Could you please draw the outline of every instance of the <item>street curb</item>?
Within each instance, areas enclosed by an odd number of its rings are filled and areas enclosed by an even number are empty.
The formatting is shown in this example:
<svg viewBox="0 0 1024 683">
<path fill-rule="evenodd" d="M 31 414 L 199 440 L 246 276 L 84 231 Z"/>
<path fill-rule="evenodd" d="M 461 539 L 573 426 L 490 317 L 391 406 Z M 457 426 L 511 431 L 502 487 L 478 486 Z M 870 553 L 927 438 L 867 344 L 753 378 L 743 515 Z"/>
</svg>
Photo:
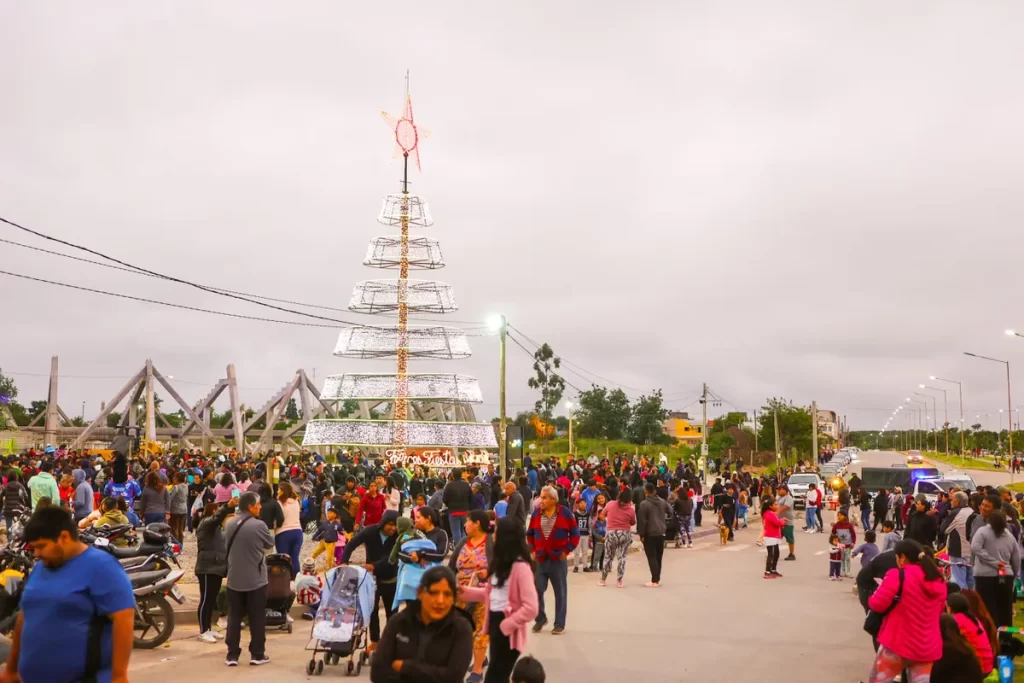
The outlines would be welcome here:
<svg viewBox="0 0 1024 683">
<path fill-rule="evenodd" d="M 937 468 L 941 465 L 952 467 L 957 470 L 991 473 L 997 473 L 1010 474 L 1009 469 L 1004 470 L 1002 469 L 982 468 L 966 466 L 957 466 L 950 463 L 945 463 L 940 461 L 936 462 L 926 457 L 922 456 L 923 461 Z"/>
</svg>

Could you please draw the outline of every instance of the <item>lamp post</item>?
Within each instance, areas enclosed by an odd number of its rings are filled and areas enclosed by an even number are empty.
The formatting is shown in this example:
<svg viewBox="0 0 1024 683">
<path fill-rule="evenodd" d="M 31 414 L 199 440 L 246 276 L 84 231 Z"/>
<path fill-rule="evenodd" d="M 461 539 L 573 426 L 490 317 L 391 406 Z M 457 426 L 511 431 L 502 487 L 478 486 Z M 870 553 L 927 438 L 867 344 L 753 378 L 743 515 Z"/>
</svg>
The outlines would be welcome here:
<svg viewBox="0 0 1024 683">
<path fill-rule="evenodd" d="M 1010 365 L 1008 359 L 1007 361 L 971 353 L 969 352 L 963 352 L 968 356 L 992 362 L 1001 363 L 1005 365 L 1006 369 L 1007 389 L 1008 411 L 1012 411 L 1012 401 L 1010 375 Z M 1012 431 L 1008 432 L 1008 452 L 1011 459 L 1013 454 Z M 1013 482 L 1013 468 L 1010 467 L 1011 485 Z"/>
<path fill-rule="evenodd" d="M 914 408 L 917 416 L 917 444 L 918 450 L 920 450 L 922 437 L 921 431 L 923 426 L 922 421 L 922 408 Z M 924 413 L 926 416 L 927 410 L 927 402 L 922 401 L 908 397 L 907 396 L 906 401 L 912 403 L 919 404 L 924 406 Z"/>
<path fill-rule="evenodd" d="M 574 452 L 573 443 L 573 431 L 572 412 L 573 406 L 572 402 L 566 402 L 566 406 L 568 410 L 569 432 L 569 454 L 571 458 Z"/>
<path fill-rule="evenodd" d="M 961 451 L 962 467 L 964 463 L 965 451 L 965 435 L 964 431 L 965 427 L 963 409 L 963 403 L 962 382 L 957 380 L 944 379 L 933 375 L 928 378 L 934 381 L 939 381 L 958 385 L 960 414 L 960 425 L 959 429 L 961 438 Z"/>
<path fill-rule="evenodd" d="M 937 421 L 937 399 L 935 396 L 919 392 L 914 392 L 914 395 L 921 396 L 927 399 L 931 399 L 933 404 L 932 419 L 932 425 L 931 429 L 933 438 L 933 451 L 937 452 L 937 436 L 935 430 L 935 424 Z"/>
<path fill-rule="evenodd" d="M 506 355 L 507 321 L 505 315 L 501 314 L 491 319 L 491 328 L 499 333 L 500 337 L 499 356 L 499 472 L 502 482 L 507 482 L 507 441 L 506 437 L 507 425 L 506 400 Z"/>
<path fill-rule="evenodd" d="M 942 391 L 944 398 L 944 419 L 945 441 L 945 455 L 948 459 L 949 455 L 948 424 L 948 410 L 947 391 L 941 388 L 929 386 L 924 384 L 919 384 L 919 388 L 934 391 Z"/>
</svg>

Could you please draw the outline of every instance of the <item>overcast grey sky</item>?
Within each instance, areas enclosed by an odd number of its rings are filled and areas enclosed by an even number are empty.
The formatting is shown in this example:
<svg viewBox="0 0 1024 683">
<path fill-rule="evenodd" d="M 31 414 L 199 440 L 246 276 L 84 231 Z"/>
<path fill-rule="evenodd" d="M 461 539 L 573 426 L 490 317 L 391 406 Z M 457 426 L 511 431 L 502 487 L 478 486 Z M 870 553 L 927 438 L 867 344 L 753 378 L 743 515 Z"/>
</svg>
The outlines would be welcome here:
<svg viewBox="0 0 1024 683">
<path fill-rule="evenodd" d="M 455 287 L 462 321 L 482 321 L 504 311 L 513 325 L 583 368 L 633 388 L 663 388 L 670 408 L 686 409 L 705 381 L 739 408 L 754 408 L 772 394 L 846 413 L 853 428 L 874 429 L 929 373 L 964 380 L 967 418 L 1006 407 L 1002 367 L 962 356 L 964 349 L 1017 362 L 1014 380 L 1024 380 L 1024 340 L 1005 337 L 1003 328 L 1020 326 L 1024 120 L 1019 36 L 1024 7 L 1012 2 L 772 2 L 283 3 L 247 2 L 20 2 L 0 7 L 5 37 L 0 50 L 0 215 L 143 266 L 217 287 L 344 307 L 355 281 L 389 275 L 360 265 L 369 239 L 390 231 L 374 222 L 382 195 L 396 190 L 400 173 L 380 111 L 399 112 L 409 67 L 417 121 L 432 131 L 414 187 L 430 201 L 448 267 L 434 274 Z M 0 366 L 6 372 L 47 374 L 51 354 L 61 358 L 61 404 L 69 413 L 93 415 L 118 386 L 129 376 L 150 356 L 193 402 L 235 362 L 245 403 L 259 405 L 299 367 L 323 375 L 391 366 L 333 358 L 336 331 L 232 320 L 55 288 L 0 276 Z M 2 269 L 218 310 L 282 317 L 266 310 L 183 287 L 0 245 Z M 488 403 L 477 409 L 481 420 L 497 414 L 497 339 L 483 336 L 469 361 L 416 363 L 412 370 L 451 370 L 480 376 Z M 525 386 L 531 360 L 509 345 L 509 412 L 527 409 L 536 396 Z M 45 376 L 15 374 L 25 401 L 45 397 Z M 0 238 L 49 246 L 2 225 Z M 566 379 L 585 389 L 587 381 L 567 371 Z"/>
</svg>

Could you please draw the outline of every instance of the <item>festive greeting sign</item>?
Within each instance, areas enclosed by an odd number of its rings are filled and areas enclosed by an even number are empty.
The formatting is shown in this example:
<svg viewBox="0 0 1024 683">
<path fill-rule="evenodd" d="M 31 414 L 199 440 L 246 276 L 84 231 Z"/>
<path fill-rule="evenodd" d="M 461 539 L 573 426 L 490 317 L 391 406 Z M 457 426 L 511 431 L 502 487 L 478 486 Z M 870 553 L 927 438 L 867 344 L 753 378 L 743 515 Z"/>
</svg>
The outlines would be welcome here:
<svg viewBox="0 0 1024 683">
<path fill-rule="evenodd" d="M 491 463 L 491 455 L 488 451 L 481 449 L 464 449 L 459 456 L 455 456 L 451 449 L 438 449 L 393 449 L 385 451 L 385 457 L 390 466 L 412 467 L 419 466 L 434 469 L 450 469 L 472 465 L 486 465 Z"/>
</svg>

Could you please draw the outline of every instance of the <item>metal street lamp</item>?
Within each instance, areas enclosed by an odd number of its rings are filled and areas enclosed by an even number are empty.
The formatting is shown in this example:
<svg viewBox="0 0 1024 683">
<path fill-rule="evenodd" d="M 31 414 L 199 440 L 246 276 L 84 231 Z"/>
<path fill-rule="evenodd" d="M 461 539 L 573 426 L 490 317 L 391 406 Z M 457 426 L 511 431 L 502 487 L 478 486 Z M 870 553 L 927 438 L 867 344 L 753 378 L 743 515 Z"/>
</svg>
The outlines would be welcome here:
<svg viewBox="0 0 1024 683">
<path fill-rule="evenodd" d="M 964 354 L 975 358 L 1004 364 L 1006 368 L 1007 388 L 1008 411 L 1012 410 L 1011 384 L 1010 379 L 1010 366 L 1009 361 L 997 359 L 968 352 L 964 352 Z M 1012 431 L 1010 431 L 1008 443 L 1009 455 L 1012 459 L 1013 454 Z M 1010 470 L 1011 480 L 1011 485 L 1013 482 L 1013 469 L 1011 466 Z"/>
<path fill-rule="evenodd" d="M 923 384 L 919 384 L 919 388 L 931 391 L 942 391 L 944 398 L 944 419 L 945 441 L 945 454 L 947 458 L 949 457 L 948 426 L 948 411 L 947 390 L 942 388 L 934 387 Z"/>
<path fill-rule="evenodd" d="M 922 413 L 920 408 L 916 409 L 918 423 L 917 442 L 918 448 L 920 451 L 921 445 Z M 914 399 L 907 397 L 906 401 L 924 406 L 924 412 L 926 415 L 927 409 L 927 402 Z"/>
<path fill-rule="evenodd" d="M 965 451 L 965 435 L 964 431 L 965 427 L 963 409 L 963 402 L 962 381 L 946 379 L 931 375 L 928 379 L 935 381 L 939 381 L 958 385 L 959 395 L 960 417 L 960 424 L 959 428 L 961 439 L 961 451 L 962 467 L 964 463 Z"/>
<path fill-rule="evenodd" d="M 936 443 L 937 436 L 935 430 L 935 422 L 937 422 L 937 399 L 935 396 L 918 392 L 914 392 L 914 395 L 925 397 L 927 399 L 931 399 L 933 404 L 932 419 L 932 425 L 931 429 L 933 438 L 933 451 L 937 452 L 937 441 Z"/>
</svg>

